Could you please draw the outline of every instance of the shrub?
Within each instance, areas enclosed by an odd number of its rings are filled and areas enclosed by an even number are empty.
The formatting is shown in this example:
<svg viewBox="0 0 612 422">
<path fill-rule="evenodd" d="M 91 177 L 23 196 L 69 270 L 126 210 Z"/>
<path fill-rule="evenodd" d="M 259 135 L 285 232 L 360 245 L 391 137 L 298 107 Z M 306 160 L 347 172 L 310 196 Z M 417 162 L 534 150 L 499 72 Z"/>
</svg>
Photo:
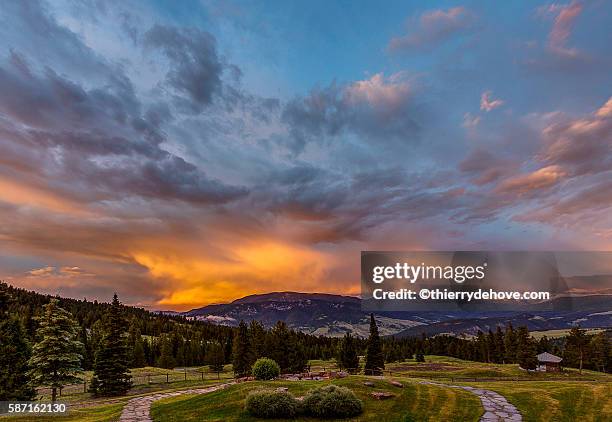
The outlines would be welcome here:
<svg viewBox="0 0 612 422">
<path fill-rule="evenodd" d="M 278 364 L 273 360 L 268 358 L 260 358 L 253 364 L 252 369 L 252 373 L 256 380 L 271 380 L 279 376 L 280 372 L 280 368 Z"/>
<path fill-rule="evenodd" d="M 299 408 L 299 403 L 294 396 L 287 392 L 283 392 L 267 390 L 261 390 L 250 393 L 247 397 L 246 402 L 246 409 L 251 415 L 262 418 L 294 418 L 298 412 Z"/>
<path fill-rule="evenodd" d="M 332 385 L 319 388 L 309 391 L 305 397 L 302 404 L 305 413 L 320 418 L 342 418 L 355 416 L 362 413 L 363 407 L 362 400 L 361 402 L 349 388 Z"/>
</svg>

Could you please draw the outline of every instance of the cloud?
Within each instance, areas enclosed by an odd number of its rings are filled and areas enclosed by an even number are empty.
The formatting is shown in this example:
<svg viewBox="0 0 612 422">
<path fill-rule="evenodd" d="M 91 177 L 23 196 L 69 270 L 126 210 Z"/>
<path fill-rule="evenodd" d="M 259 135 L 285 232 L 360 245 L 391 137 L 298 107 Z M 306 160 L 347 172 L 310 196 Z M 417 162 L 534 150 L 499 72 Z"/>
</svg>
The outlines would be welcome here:
<svg viewBox="0 0 612 422">
<path fill-rule="evenodd" d="M 552 122 L 548 123 L 541 132 L 544 140 L 544 146 L 538 156 L 540 160 L 546 163 L 563 166 L 566 171 L 573 176 L 598 173 L 612 168 L 612 97 L 607 102 L 594 112 L 583 117 L 573 117 L 561 114 L 555 114 L 551 116 Z"/>
<path fill-rule="evenodd" d="M 515 193 L 520 195 L 525 194 L 532 194 L 536 191 L 543 189 L 547 189 L 558 183 L 566 174 L 561 167 L 553 165 L 536 170 L 530 173 L 515 176 L 502 181 L 496 188 L 497 192 L 510 193 Z"/>
<path fill-rule="evenodd" d="M 370 139 L 382 140 L 389 142 L 399 139 L 406 141 L 414 140 L 419 130 L 418 120 L 423 116 L 416 99 L 417 84 L 404 73 L 396 73 L 386 78 L 381 72 L 368 79 L 340 86 L 333 84 L 323 89 L 312 90 L 308 96 L 295 98 L 288 103 L 283 111 L 283 121 L 287 124 L 295 142 L 294 151 L 300 151 L 309 140 L 330 136 L 332 137 L 348 132 Z"/>
<path fill-rule="evenodd" d="M 209 33 L 196 29 L 170 27 L 157 24 L 144 34 L 144 44 L 149 47 L 160 49 L 169 61 L 169 70 L 166 76 L 168 85 L 173 88 L 179 93 L 184 94 L 188 97 L 194 110 L 199 110 L 212 102 L 213 96 L 219 94 L 222 88 L 221 76 L 226 67 L 220 60 L 217 51 L 215 38 Z"/>
<path fill-rule="evenodd" d="M 47 277 L 51 275 L 55 272 L 55 267 L 51 266 L 46 266 L 46 267 L 35 269 L 30 270 L 27 274 L 30 276 L 35 277 Z"/>
<path fill-rule="evenodd" d="M 567 47 L 567 41 L 571 35 L 576 20 L 582 12 L 583 8 L 583 4 L 578 1 L 573 1 L 567 5 L 552 4 L 546 8 L 540 9 L 542 13 L 554 16 L 554 20 L 553 25 L 548 36 L 548 48 L 553 52 L 557 54 L 569 57 L 575 57 L 578 53 L 578 49 Z"/>
<path fill-rule="evenodd" d="M 473 14 L 463 7 L 456 7 L 445 10 L 438 9 L 425 12 L 417 19 L 411 19 L 406 25 L 410 32 L 405 35 L 392 38 L 389 43 L 388 50 L 392 52 L 406 51 L 434 46 L 445 41 L 454 35 L 465 31 L 472 28 L 475 20 Z M 416 26 L 416 29 L 410 31 L 411 28 Z"/>
<path fill-rule="evenodd" d="M 484 91 L 481 96 L 480 109 L 484 111 L 489 112 L 503 105 L 504 101 L 500 99 L 492 99 L 492 91 Z"/>
</svg>

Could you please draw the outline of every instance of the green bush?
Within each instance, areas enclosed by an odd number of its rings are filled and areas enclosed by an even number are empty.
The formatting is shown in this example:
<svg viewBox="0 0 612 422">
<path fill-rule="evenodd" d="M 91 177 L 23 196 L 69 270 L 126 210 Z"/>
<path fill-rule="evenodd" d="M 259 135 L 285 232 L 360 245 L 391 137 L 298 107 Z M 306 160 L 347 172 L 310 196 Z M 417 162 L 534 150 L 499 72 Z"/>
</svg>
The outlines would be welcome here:
<svg viewBox="0 0 612 422">
<path fill-rule="evenodd" d="M 247 397 L 246 402 L 246 409 L 252 416 L 263 418 L 294 418 L 297 414 L 300 408 L 299 403 L 294 396 L 287 392 L 282 392 L 270 390 L 261 390 L 250 393 Z"/>
<path fill-rule="evenodd" d="M 319 388 L 309 391 L 302 402 L 303 410 L 308 414 L 320 418 L 342 418 L 356 416 L 363 412 L 363 404 L 349 388 L 332 385 L 328 386 Z"/>
<path fill-rule="evenodd" d="M 268 358 L 260 358 L 253 364 L 252 369 L 252 373 L 256 380 L 270 380 L 274 379 L 280 375 L 280 368 L 278 364 L 273 360 Z"/>
</svg>

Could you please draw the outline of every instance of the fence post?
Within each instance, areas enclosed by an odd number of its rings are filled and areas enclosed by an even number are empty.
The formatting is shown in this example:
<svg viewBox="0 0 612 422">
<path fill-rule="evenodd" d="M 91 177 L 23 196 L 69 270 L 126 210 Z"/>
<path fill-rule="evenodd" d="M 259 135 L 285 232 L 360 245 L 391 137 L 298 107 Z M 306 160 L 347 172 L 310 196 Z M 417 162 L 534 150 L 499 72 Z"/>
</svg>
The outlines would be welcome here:
<svg viewBox="0 0 612 422">
<path fill-rule="evenodd" d="M 167 383 L 169 383 L 169 375 L 167 372 L 166 377 L 167 379 Z"/>
<path fill-rule="evenodd" d="M 185 369 L 184 376 L 184 380 L 187 381 L 187 372 Z"/>
<path fill-rule="evenodd" d="M 84 391 L 82 392 L 86 393 L 87 391 L 87 381 L 88 380 L 84 379 Z"/>
<path fill-rule="evenodd" d="M 203 377 L 204 373 L 205 372 L 201 371 L 201 379 L 203 382 L 204 379 L 204 375 Z"/>
<path fill-rule="evenodd" d="M 151 383 L 150 380 L 150 376 L 151 378 L 150 374 L 147 374 L 147 383 L 150 384 Z"/>
</svg>

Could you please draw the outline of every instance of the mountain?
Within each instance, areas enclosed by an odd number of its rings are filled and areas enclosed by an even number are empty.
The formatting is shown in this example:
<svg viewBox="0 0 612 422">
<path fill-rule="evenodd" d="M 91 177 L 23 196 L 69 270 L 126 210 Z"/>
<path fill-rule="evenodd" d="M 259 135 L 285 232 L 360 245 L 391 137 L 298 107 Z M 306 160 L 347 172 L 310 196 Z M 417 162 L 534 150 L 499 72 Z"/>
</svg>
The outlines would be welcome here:
<svg viewBox="0 0 612 422">
<path fill-rule="evenodd" d="M 255 320 L 259 321 L 267 327 L 273 326 L 278 320 L 283 321 L 291 328 L 314 335 L 341 336 L 348 332 L 364 337 L 368 335 L 369 329 L 368 313 L 361 310 L 361 299 L 355 297 L 315 293 L 281 292 L 274 292 L 266 294 L 248 296 L 234 301 L 228 304 L 215 304 L 192 310 L 183 314 L 188 317 L 213 323 L 234 326 L 242 320 L 248 321 Z M 389 335 L 397 333 L 409 328 L 437 321 L 436 319 L 429 319 L 428 315 L 416 316 L 412 314 L 391 313 L 379 316 L 379 329 L 382 335 Z"/>
<path fill-rule="evenodd" d="M 369 330 L 368 313 L 361 310 L 361 298 L 319 293 L 274 292 L 265 294 L 247 296 L 227 304 L 210 305 L 183 313 L 188 318 L 229 326 L 235 326 L 242 320 L 248 321 L 255 320 L 259 321 L 269 328 L 279 321 L 283 321 L 291 328 L 310 334 L 338 337 L 348 332 L 361 337 L 367 337 Z M 423 333 L 430 335 L 444 334 L 461 335 L 474 335 L 480 330 L 485 332 L 499 325 L 505 326 L 509 321 L 515 326 L 525 325 L 531 330 L 565 329 L 577 324 L 585 328 L 612 327 L 612 296 L 600 295 L 587 295 L 576 297 L 560 297 L 553 300 L 558 302 L 551 308 L 569 309 L 567 305 L 571 301 L 571 311 L 538 311 L 536 307 L 529 307 L 517 312 L 472 312 L 468 313 L 426 312 L 380 312 L 376 313 L 381 335 L 417 336 Z"/>
</svg>

